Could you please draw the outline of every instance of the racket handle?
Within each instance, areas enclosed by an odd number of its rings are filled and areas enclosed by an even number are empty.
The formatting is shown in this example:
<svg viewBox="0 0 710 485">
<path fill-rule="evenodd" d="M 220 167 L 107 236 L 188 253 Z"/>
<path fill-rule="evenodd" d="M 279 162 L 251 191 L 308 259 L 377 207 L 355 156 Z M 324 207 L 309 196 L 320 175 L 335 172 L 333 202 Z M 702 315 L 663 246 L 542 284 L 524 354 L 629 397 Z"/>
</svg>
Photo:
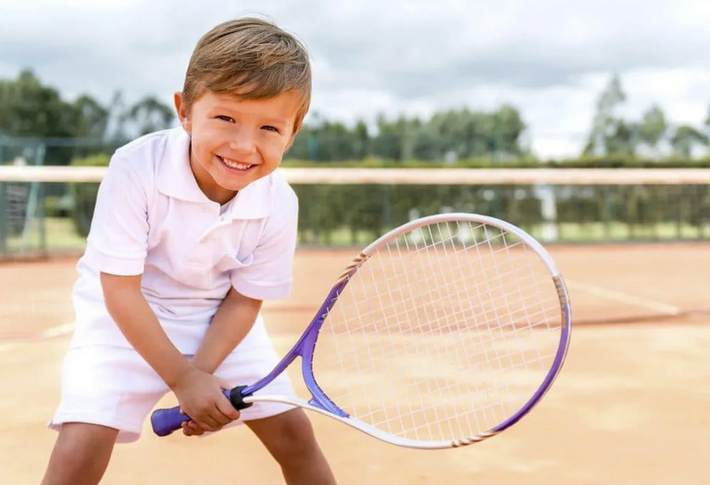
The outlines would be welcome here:
<svg viewBox="0 0 710 485">
<path fill-rule="evenodd" d="M 178 406 L 167 409 L 160 409 L 153 412 L 151 416 L 151 422 L 154 433 L 160 437 L 164 437 L 181 428 L 182 423 L 191 420 L 188 416 L 181 413 Z"/>
<path fill-rule="evenodd" d="M 151 416 L 151 423 L 154 433 L 161 437 L 168 436 L 173 432 L 180 429 L 183 422 L 190 421 L 190 417 L 180 412 L 179 406 L 165 409 L 159 409 L 153 412 Z M 243 409 L 251 406 L 253 403 L 243 403 L 243 397 L 240 392 L 245 386 L 240 386 L 230 390 L 224 390 L 223 393 L 237 409 Z"/>
</svg>

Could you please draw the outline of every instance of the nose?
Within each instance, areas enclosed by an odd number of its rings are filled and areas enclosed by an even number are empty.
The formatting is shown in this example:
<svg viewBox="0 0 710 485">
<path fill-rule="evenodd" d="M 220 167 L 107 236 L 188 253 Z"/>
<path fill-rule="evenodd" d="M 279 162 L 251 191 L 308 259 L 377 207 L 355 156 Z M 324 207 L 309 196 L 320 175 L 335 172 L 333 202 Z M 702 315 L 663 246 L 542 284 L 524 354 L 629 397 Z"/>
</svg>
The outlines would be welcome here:
<svg viewBox="0 0 710 485">
<path fill-rule="evenodd" d="M 256 152 L 256 138 L 254 133 L 249 129 L 245 127 L 238 127 L 235 131 L 230 142 L 230 149 L 234 151 L 237 154 L 243 156 L 252 154 Z"/>
</svg>

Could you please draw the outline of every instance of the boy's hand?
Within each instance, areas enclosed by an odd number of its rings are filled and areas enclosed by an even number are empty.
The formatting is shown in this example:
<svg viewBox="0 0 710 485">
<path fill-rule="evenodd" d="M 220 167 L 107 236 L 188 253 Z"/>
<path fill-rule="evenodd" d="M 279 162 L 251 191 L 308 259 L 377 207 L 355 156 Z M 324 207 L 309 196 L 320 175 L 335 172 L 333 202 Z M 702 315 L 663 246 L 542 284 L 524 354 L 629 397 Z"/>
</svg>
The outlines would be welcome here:
<svg viewBox="0 0 710 485">
<path fill-rule="evenodd" d="M 240 414 L 232 405 L 223 393 L 222 389 L 229 389 L 229 384 L 214 375 L 204 372 L 194 367 L 180 378 L 173 387 L 173 391 L 177 397 L 182 413 L 190 416 L 191 421 L 183 424 L 183 432 L 187 435 L 199 435 L 207 431 L 211 432 L 218 431 L 231 422 L 239 418 Z"/>
<path fill-rule="evenodd" d="M 183 432 L 184 436 L 199 436 L 204 434 L 205 430 L 198 426 L 194 421 L 190 420 L 182 423 L 181 425 Z"/>
</svg>

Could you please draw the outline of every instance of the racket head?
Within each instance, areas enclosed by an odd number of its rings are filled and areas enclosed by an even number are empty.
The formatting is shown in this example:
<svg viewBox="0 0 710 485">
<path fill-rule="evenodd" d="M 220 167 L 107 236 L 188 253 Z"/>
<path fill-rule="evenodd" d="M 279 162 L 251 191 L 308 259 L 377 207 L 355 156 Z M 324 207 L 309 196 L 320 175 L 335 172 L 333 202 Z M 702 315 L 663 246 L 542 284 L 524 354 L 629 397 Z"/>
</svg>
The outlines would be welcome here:
<svg viewBox="0 0 710 485">
<path fill-rule="evenodd" d="M 298 346 L 304 379 L 314 398 L 307 403 L 290 399 L 290 403 L 325 413 L 384 441 L 413 448 L 450 448 L 479 442 L 512 426 L 535 407 L 549 390 L 563 366 L 571 339 L 571 310 L 567 288 L 555 262 L 545 248 L 525 231 L 500 219 L 468 213 L 449 213 L 420 218 L 383 235 L 362 251 L 342 273 Z M 250 400 L 284 400 L 274 396 L 253 396 Z"/>
</svg>

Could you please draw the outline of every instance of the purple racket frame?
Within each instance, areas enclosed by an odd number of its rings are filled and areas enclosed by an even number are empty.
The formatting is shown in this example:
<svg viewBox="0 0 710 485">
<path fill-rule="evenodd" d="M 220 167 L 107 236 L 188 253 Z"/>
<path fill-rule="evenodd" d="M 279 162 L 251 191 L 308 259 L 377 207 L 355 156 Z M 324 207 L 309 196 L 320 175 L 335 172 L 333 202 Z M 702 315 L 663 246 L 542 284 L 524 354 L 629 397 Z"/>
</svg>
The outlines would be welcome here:
<svg viewBox="0 0 710 485">
<path fill-rule="evenodd" d="M 252 385 L 242 386 L 223 392 L 237 409 L 243 409 L 249 406 L 243 399 L 262 389 L 288 368 L 297 357 L 302 357 L 302 374 L 307 387 L 312 394 L 312 398 L 307 402 L 312 406 L 342 418 L 350 416 L 330 400 L 317 384 L 313 371 L 313 355 L 319 333 L 325 319 L 352 275 L 366 259 L 365 253 L 361 253 L 348 267 L 331 290 L 319 309 L 316 315 L 293 347 L 273 369 L 270 373 Z M 155 434 L 159 436 L 166 436 L 181 428 L 183 422 L 189 421 L 189 417 L 181 413 L 179 407 L 153 411 L 151 418 L 151 423 Z"/>
<path fill-rule="evenodd" d="M 558 268 L 545 248 L 536 240 L 520 228 L 497 218 L 467 213 L 445 213 L 421 218 L 403 225 L 384 235 L 365 248 L 347 267 L 336 282 L 307 328 L 292 348 L 273 369 L 270 373 L 251 385 L 239 386 L 223 392 L 237 409 L 243 409 L 251 405 L 249 397 L 263 388 L 288 368 L 297 357 L 302 357 L 301 369 L 304 381 L 311 394 L 311 400 L 297 405 L 332 417 L 383 441 L 410 448 L 435 449 L 459 447 L 479 442 L 496 435 L 515 424 L 532 410 L 542 399 L 549 390 L 562 369 L 570 345 L 572 315 L 568 291 Z M 489 430 L 475 436 L 443 441 L 416 441 L 390 435 L 350 416 L 335 404 L 318 385 L 313 372 L 313 356 L 319 333 L 324 321 L 351 277 L 376 249 L 406 232 L 429 224 L 455 221 L 468 221 L 497 227 L 517 236 L 533 249 L 549 270 L 558 296 L 562 318 L 559 344 L 550 369 L 537 390 L 525 404 L 511 416 Z M 154 433 L 159 436 L 166 436 L 181 428 L 181 424 L 191 418 L 179 412 L 179 407 L 155 410 L 150 417 Z M 255 396 L 254 401 L 260 400 Z"/>
<path fill-rule="evenodd" d="M 264 387 L 280 374 L 298 357 L 302 357 L 302 374 L 307 387 L 312 394 L 312 398 L 308 401 L 310 405 L 344 418 L 349 416 L 327 397 L 318 385 L 313 374 L 313 355 L 318 336 L 326 317 L 338 298 L 342 290 L 361 263 L 362 261 L 342 276 L 338 284 L 333 287 L 312 321 L 294 346 L 268 375 L 250 386 L 244 387 L 241 391 L 242 397 L 250 396 Z"/>
</svg>

